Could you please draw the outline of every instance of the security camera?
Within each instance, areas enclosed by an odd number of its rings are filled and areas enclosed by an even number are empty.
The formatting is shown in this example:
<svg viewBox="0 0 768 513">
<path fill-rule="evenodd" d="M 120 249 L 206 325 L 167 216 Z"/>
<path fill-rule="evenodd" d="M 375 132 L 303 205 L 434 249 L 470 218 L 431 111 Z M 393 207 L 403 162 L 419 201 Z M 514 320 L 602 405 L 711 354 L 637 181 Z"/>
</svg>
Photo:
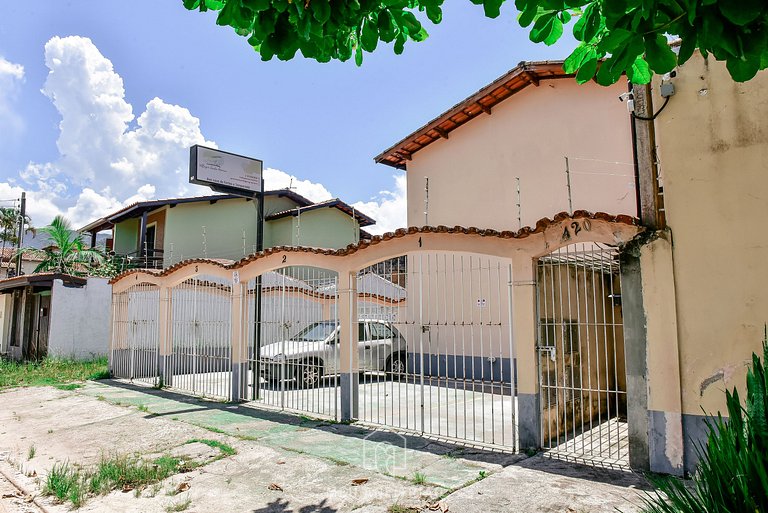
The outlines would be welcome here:
<svg viewBox="0 0 768 513">
<path fill-rule="evenodd" d="M 631 113 L 633 113 L 635 109 L 634 105 L 635 105 L 633 92 L 625 92 L 618 97 L 621 102 L 626 102 L 627 106 L 627 110 Z"/>
<path fill-rule="evenodd" d="M 632 92 L 626 92 L 619 95 L 618 98 L 621 102 L 634 100 L 634 97 Z"/>
</svg>

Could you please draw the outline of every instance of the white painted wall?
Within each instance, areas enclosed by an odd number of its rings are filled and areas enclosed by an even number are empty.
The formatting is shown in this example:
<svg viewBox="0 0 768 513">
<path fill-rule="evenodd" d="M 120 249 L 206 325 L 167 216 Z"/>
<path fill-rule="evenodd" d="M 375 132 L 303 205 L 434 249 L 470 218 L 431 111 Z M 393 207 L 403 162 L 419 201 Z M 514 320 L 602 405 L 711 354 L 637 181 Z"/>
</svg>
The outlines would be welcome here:
<svg viewBox="0 0 768 513">
<path fill-rule="evenodd" d="M 86 287 L 74 288 L 64 287 L 62 280 L 55 280 L 52 291 L 50 328 L 48 356 L 65 358 L 86 359 L 108 354 L 111 313 L 111 286 L 105 278 L 88 278 Z"/>
</svg>

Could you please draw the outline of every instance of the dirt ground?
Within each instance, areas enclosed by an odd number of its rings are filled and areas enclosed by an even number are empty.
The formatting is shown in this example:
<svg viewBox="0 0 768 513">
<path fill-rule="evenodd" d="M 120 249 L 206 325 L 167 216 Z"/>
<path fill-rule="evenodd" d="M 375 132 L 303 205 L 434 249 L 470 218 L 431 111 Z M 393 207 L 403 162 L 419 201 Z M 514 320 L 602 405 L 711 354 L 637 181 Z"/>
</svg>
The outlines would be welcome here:
<svg viewBox="0 0 768 513">
<path fill-rule="evenodd" d="M 593 469 L 536 457 L 470 450 L 433 441 L 279 413 L 195 399 L 166 392 L 109 381 L 90 383 L 71 392 L 43 386 L 0 392 L 0 513 L 64 512 L 72 509 L 41 494 L 45 478 L 55 463 L 66 462 L 86 467 L 95 465 L 103 455 L 133 455 L 147 458 L 184 453 L 207 464 L 141 490 L 117 491 L 101 496 L 89 496 L 79 512 L 164 512 L 168 511 L 282 513 L 408 513 L 438 511 L 457 513 L 529 511 L 582 513 L 635 512 L 645 481 L 631 473 Z M 238 453 L 214 461 L 215 449 L 191 440 L 215 440 L 232 446 Z"/>
</svg>

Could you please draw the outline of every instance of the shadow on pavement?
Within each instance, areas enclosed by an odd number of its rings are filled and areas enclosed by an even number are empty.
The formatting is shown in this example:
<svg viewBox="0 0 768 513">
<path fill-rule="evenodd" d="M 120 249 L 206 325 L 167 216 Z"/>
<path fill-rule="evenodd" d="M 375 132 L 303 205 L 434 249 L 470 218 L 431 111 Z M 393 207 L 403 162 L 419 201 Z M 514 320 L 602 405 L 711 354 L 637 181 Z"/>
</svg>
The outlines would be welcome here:
<svg viewBox="0 0 768 513">
<path fill-rule="evenodd" d="M 276 499 L 276 500 L 268 504 L 264 507 L 252 510 L 252 513 L 337 513 L 339 510 L 327 506 L 325 500 L 318 504 L 302 506 L 298 509 L 294 509 L 290 508 L 290 502 L 282 499 Z"/>
<path fill-rule="evenodd" d="M 564 461 L 542 453 L 519 462 L 517 466 L 528 469 L 568 477 L 637 489 L 649 491 L 654 489 L 642 474 L 632 471 L 599 467 L 570 461 Z"/>
<path fill-rule="evenodd" d="M 208 410 L 226 412 L 253 419 L 317 430 L 344 436 L 425 452 L 440 456 L 456 457 L 471 461 L 495 464 L 505 467 L 515 465 L 548 473 L 645 490 L 652 489 L 642 475 L 625 470 L 614 470 L 560 460 L 540 455 L 534 457 L 454 444 L 418 436 L 381 430 L 358 424 L 348 424 L 309 418 L 296 413 L 287 413 L 244 406 L 239 404 L 211 401 L 163 389 L 157 389 L 109 379 L 98 382 L 110 386 L 170 400 L 191 406 L 187 409 L 176 409 L 163 413 L 149 413 L 146 418 L 161 417 Z M 278 501 L 254 512 L 291 512 L 287 503 L 283 504 Z M 314 509 L 302 508 L 294 513 L 329 513 L 335 511 L 321 504 Z"/>
</svg>

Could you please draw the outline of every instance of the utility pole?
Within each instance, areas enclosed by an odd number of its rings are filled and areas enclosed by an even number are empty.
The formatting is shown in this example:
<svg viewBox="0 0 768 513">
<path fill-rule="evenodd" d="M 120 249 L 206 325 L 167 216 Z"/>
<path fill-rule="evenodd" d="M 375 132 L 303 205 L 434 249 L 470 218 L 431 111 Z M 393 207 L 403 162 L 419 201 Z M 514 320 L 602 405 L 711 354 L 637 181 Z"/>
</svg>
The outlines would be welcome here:
<svg viewBox="0 0 768 513">
<path fill-rule="evenodd" d="M 19 228 L 17 241 L 16 272 L 16 276 L 20 276 L 22 273 L 22 256 L 20 250 L 22 246 L 25 229 L 24 228 L 26 213 L 26 193 L 23 191 L 21 195 L 19 221 Z"/>
<path fill-rule="evenodd" d="M 261 343 L 262 305 L 262 275 L 255 277 L 254 304 L 254 354 L 255 364 L 253 368 L 252 375 L 253 388 L 252 397 L 255 400 L 260 399 Z M 264 181 L 262 176 L 259 196 L 258 219 L 258 227 L 256 245 L 256 249 L 257 253 L 263 252 L 264 246 L 265 202 L 264 187 Z"/>
</svg>

